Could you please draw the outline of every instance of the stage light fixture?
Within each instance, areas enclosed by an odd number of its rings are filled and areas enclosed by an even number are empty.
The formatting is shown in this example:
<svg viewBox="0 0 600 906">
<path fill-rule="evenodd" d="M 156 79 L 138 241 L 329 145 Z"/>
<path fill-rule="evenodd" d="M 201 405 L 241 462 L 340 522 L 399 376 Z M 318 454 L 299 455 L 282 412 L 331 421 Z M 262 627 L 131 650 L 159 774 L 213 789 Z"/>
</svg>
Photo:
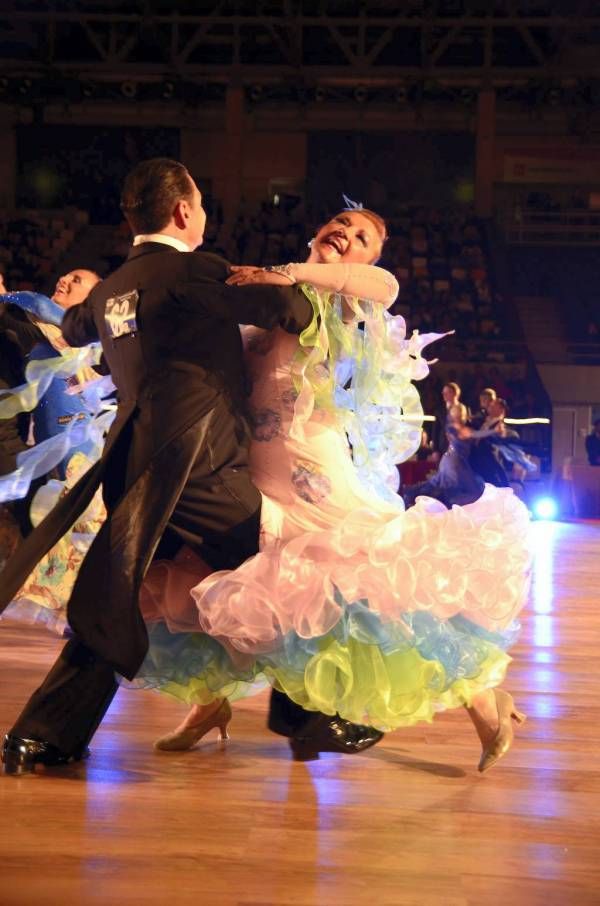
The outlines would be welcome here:
<svg viewBox="0 0 600 906">
<path fill-rule="evenodd" d="M 559 106 L 562 100 L 562 95 L 561 90 L 557 87 L 552 87 L 548 92 L 546 98 L 547 102 L 550 106 L 555 107 Z"/>
<path fill-rule="evenodd" d="M 255 102 L 259 101 L 263 95 L 263 89 L 262 85 L 256 84 L 251 87 L 250 92 L 250 99 Z"/>
<path fill-rule="evenodd" d="M 201 84 L 190 82 L 183 82 L 180 89 L 182 98 L 185 105 L 191 108 L 195 108 L 199 106 L 204 99 L 204 94 L 205 86 Z"/>
<path fill-rule="evenodd" d="M 551 497 L 546 496 L 538 498 L 533 502 L 532 511 L 535 518 L 540 520 L 549 521 L 556 519 L 558 512 L 558 506 L 556 500 Z"/>
<path fill-rule="evenodd" d="M 132 80 L 124 80 L 121 85 L 121 92 L 124 97 L 128 99 L 133 99 L 137 96 L 138 86 L 136 82 Z"/>
<path fill-rule="evenodd" d="M 162 89 L 161 95 L 163 99 L 168 100 L 172 99 L 174 95 L 175 91 L 175 86 L 172 81 L 168 81 L 163 84 Z"/>
</svg>

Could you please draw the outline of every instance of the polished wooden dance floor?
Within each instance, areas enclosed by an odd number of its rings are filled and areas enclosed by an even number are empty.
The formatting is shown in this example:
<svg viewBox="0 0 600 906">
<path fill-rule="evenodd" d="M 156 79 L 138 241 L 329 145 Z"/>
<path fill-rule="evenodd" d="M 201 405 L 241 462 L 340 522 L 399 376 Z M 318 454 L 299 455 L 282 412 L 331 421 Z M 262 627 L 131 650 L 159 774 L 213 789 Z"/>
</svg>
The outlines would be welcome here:
<svg viewBox="0 0 600 906">
<path fill-rule="evenodd" d="M 313 906 L 317 904 L 389 904 L 395 906 L 497 906 L 589 906 L 600 902 L 600 524 L 537 524 L 535 581 L 507 686 L 529 717 L 509 755 L 485 776 L 477 775 L 478 741 L 464 713 L 443 714 L 435 723 L 388 735 L 381 745 L 359 757 L 324 756 L 313 764 L 292 763 L 284 740 L 269 734 L 264 727 L 265 694 L 236 706 L 229 748 L 220 752 L 212 739 L 186 754 L 154 753 L 153 738 L 174 725 L 185 709 L 155 694 L 121 691 L 93 744 L 93 756 L 86 764 L 0 780 L 0 905 L 5 906 L 42 904 L 215 904 L 247 906 Z M 59 640 L 6 623 L 0 624 L 0 726 L 6 728 L 59 649 Z"/>
</svg>

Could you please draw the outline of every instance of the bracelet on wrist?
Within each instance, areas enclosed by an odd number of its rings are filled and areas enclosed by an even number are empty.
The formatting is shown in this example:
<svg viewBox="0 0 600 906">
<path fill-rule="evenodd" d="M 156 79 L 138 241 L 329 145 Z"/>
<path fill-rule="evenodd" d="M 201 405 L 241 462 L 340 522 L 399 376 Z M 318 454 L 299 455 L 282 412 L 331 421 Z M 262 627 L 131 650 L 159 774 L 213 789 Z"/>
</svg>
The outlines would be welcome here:
<svg viewBox="0 0 600 906">
<path fill-rule="evenodd" d="M 267 272 L 277 273 L 287 278 L 291 284 L 296 284 L 296 279 L 293 273 L 293 263 L 289 263 L 282 265 L 269 265 L 264 267 L 263 270 Z"/>
</svg>

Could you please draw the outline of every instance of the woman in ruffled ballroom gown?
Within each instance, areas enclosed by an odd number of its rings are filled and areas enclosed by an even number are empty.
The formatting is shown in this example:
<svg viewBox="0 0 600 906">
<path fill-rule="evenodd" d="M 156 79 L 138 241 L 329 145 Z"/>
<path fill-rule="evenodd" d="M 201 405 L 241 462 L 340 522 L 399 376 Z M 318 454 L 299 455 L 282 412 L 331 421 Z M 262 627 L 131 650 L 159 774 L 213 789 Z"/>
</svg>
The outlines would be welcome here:
<svg viewBox="0 0 600 906">
<path fill-rule="evenodd" d="M 386 233 L 382 220 L 367 210 L 344 211 L 316 234 L 307 265 L 286 265 L 275 273 L 257 269 L 239 269 L 233 282 L 302 281 L 316 316 L 299 340 L 281 332 L 248 331 L 245 351 L 252 384 L 252 477 L 263 496 L 261 551 L 236 570 L 211 574 L 190 551 L 182 551 L 175 562 L 152 565 L 139 601 L 150 631 L 150 650 L 134 684 L 162 690 L 194 705 L 183 724 L 156 744 L 161 749 L 187 749 L 214 726 L 224 735 L 231 713 L 228 700 L 247 694 L 252 685 L 265 680 L 304 709 L 331 714 L 386 730 L 431 720 L 438 710 L 466 706 L 483 745 L 479 769 L 486 770 L 509 749 L 513 735 L 511 719 L 521 720 L 510 695 L 500 688 L 510 658 L 505 652 L 517 634 L 515 619 L 526 598 L 528 569 L 527 512 L 511 491 L 487 486 L 476 502 L 449 510 L 436 500 L 421 497 L 407 513 L 391 482 L 396 463 L 408 458 L 419 444 L 422 409 L 412 381 L 429 373 L 421 349 L 437 335 L 405 337 L 403 320 L 386 313 L 396 293 L 395 280 L 383 270 L 364 264 L 378 259 Z"/>
<path fill-rule="evenodd" d="M 65 310 L 81 302 L 100 279 L 93 271 L 75 270 L 59 278 L 52 299 L 35 292 L 20 291 L 0 296 L 0 324 L 20 342 L 19 351 L 28 353 L 29 360 L 24 374 L 17 375 L 25 383 L 13 378 L 11 385 L 0 390 L 0 429 L 21 413 L 34 412 L 37 444 L 21 449 L 0 476 L 0 501 L 18 502 L 21 515 L 28 512 L 27 523 L 37 525 L 60 498 L 100 456 L 106 432 L 114 416 L 115 404 L 105 398 L 113 387 L 109 378 L 101 378 L 93 366 L 99 362 L 99 344 L 82 349 L 70 349 L 62 337 L 60 326 Z M 61 635 L 67 627 L 66 605 L 80 565 L 106 514 L 99 490 L 90 505 L 77 522 L 40 562 L 2 616 L 43 626 Z M 36 493 L 27 509 L 25 499 L 33 480 L 56 473 Z M 11 309 L 21 310 L 26 320 L 17 320 Z"/>
<path fill-rule="evenodd" d="M 70 349 L 62 335 L 60 325 L 66 310 L 82 302 L 101 278 L 93 272 L 81 268 L 60 276 L 51 298 L 35 292 L 21 291 L 0 295 L 0 332 L 5 331 L 15 339 L 27 364 L 25 371 L 26 383 L 0 393 L 0 420 L 9 419 L 18 413 L 31 412 L 35 446 L 20 453 L 14 471 L 0 477 L 0 500 L 25 498 L 31 482 L 54 468 L 61 480 L 65 478 L 67 464 L 71 456 L 78 451 L 93 457 L 98 454 L 90 423 L 93 416 L 83 389 L 99 375 L 88 363 L 83 364 L 81 351 Z"/>
</svg>

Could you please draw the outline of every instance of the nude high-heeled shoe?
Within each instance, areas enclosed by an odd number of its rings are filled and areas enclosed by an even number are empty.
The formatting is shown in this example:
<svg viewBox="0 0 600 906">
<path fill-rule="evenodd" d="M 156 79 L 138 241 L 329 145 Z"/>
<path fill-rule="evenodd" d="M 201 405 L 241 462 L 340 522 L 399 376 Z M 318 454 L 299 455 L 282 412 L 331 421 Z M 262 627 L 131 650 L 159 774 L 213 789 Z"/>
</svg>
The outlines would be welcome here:
<svg viewBox="0 0 600 906">
<path fill-rule="evenodd" d="M 518 724 L 523 724 L 526 719 L 526 715 L 515 708 L 513 697 L 502 689 L 494 689 L 494 693 L 498 715 L 498 729 L 492 740 L 482 747 L 482 752 L 478 767 L 479 772 L 484 773 L 500 760 L 509 751 L 514 739 L 513 720 Z"/>
<path fill-rule="evenodd" d="M 175 730 L 158 739 L 154 744 L 154 748 L 161 751 L 184 751 L 189 749 L 194 745 L 213 728 L 219 728 L 219 734 L 218 741 L 223 747 L 229 738 L 227 728 L 232 716 L 231 706 L 225 697 L 216 709 L 211 705 L 196 709 L 201 713 L 194 714 L 192 723 L 188 723 L 190 716 Z M 207 710 L 208 714 L 203 715 Z"/>
</svg>

